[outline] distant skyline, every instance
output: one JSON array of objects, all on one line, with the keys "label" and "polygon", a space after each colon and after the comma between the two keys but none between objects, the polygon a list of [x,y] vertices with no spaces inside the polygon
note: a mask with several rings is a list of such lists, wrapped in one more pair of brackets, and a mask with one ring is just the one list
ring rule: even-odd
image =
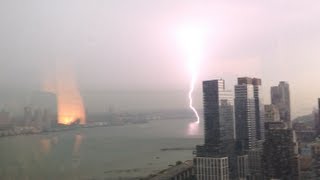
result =
[{"label": "distant skyline", "polygon": [[[227,89],[233,89],[237,77],[248,76],[261,78],[265,103],[270,103],[270,87],[278,84],[279,81],[287,81],[290,85],[293,117],[310,113],[317,103],[317,99],[320,95],[320,86],[317,82],[320,64],[320,2],[312,1],[305,2],[288,0],[280,2],[276,0],[266,1],[246,1],[227,3],[223,1],[163,0],[159,1],[147,0],[113,0],[109,1],[97,0],[88,1],[82,0],[55,1],[43,0],[6,0],[0,2],[0,89],[26,89],[41,90],[60,70],[56,68],[72,63],[72,70],[81,91],[128,91],[187,92],[190,75],[188,71],[185,55],[178,45],[176,37],[179,28],[186,26],[199,26],[206,29],[206,41],[200,65],[200,72],[195,94],[201,94],[201,81],[222,78],[228,82]],[[196,95],[197,99],[196,107],[201,108],[201,95]],[[182,93],[177,108],[184,104]],[[170,98],[161,102],[162,106],[174,99]]]}]

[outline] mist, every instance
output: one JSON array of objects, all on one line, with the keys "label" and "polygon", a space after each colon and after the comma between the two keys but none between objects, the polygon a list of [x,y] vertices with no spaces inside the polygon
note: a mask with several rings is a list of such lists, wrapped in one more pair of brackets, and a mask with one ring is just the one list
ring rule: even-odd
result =
[{"label": "mist", "polygon": [[220,1],[174,1],[166,0],[158,1],[142,0],[100,1],[72,0],[64,1],[32,0],[28,1],[18,0],[6,0],[0,2],[0,83],[2,107],[13,102],[12,98],[28,104],[26,100],[15,94],[45,90],[59,78],[64,78],[59,72],[61,67],[68,66],[74,75],[74,79],[84,99],[86,109],[95,112],[103,111],[113,105],[125,109],[187,108],[186,98],[190,77],[185,59],[185,54],[178,45],[176,37],[178,29],[186,24],[201,24],[208,32],[196,90],[196,106],[201,109],[201,80],[220,78],[226,79],[228,87],[232,90],[237,76],[257,76],[263,79],[265,103],[270,102],[269,87],[283,80],[288,81],[291,86],[292,103],[294,116],[310,113],[315,105],[320,91],[320,85],[314,83],[314,79],[319,73],[320,22],[319,2],[311,2],[302,4],[298,1],[246,1],[227,3]]}]

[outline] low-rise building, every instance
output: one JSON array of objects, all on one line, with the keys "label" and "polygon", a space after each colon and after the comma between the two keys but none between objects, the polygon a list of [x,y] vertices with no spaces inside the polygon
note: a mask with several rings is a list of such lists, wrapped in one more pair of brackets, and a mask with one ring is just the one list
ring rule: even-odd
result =
[{"label": "low-rise building", "polygon": [[193,180],[194,176],[193,165],[193,161],[191,160],[186,161],[181,163],[177,163],[176,165],[164,170],[157,174],[151,177],[145,178],[148,180]]}]

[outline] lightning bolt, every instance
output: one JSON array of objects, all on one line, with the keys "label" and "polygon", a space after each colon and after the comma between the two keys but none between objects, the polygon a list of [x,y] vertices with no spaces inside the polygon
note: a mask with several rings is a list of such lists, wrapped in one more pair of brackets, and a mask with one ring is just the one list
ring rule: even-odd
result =
[{"label": "lightning bolt", "polygon": [[183,24],[183,26],[179,28],[178,35],[178,39],[181,47],[188,63],[189,69],[191,73],[190,85],[188,95],[189,103],[189,107],[197,119],[189,124],[188,133],[190,135],[194,135],[198,134],[198,131],[200,122],[200,118],[198,113],[196,109],[193,104],[193,98],[192,96],[194,91],[198,73],[198,69],[200,64],[200,60],[203,59],[205,40],[206,29],[204,28],[202,24],[197,21],[192,23]]},{"label": "lightning bolt", "polygon": [[193,95],[192,97],[194,90],[197,77],[197,75],[194,71],[191,76],[191,78],[189,90],[188,94],[189,102],[189,107],[193,112],[196,117],[196,121],[189,123],[188,134],[190,135],[194,135],[198,134],[199,128],[200,119],[199,115],[197,111],[193,105]]},{"label": "lightning bolt", "polygon": [[189,107],[193,112],[196,117],[196,122],[193,122],[198,124],[200,123],[200,119],[199,115],[197,111],[193,105],[193,97],[192,97],[194,90],[194,88],[196,80],[197,77],[195,73],[193,73],[191,79],[190,85],[190,89],[188,94],[189,102]]}]

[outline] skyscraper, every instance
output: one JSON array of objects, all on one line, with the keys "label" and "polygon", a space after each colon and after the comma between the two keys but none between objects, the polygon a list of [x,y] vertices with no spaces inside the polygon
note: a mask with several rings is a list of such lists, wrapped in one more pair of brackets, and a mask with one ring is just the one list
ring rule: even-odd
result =
[{"label": "skyscraper", "polygon": [[235,138],[234,127],[233,96],[231,91],[225,90],[225,84],[224,80],[214,80],[210,81],[203,81],[203,93],[204,111],[205,133],[204,132],[205,138],[205,144],[217,145],[228,140],[234,140]]},{"label": "skyscraper", "polygon": [[235,137],[234,128],[234,107],[232,92],[225,90],[225,81],[220,79],[220,80],[203,81],[204,120],[205,142],[203,146],[197,146],[196,156],[194,160],[195,166],[195,172],[197,179],[214,179],[219,180],[221,179],[228,180],[230,176],[233,177],[236,162],[233,155],[234,149],[234,141]]},{"label": "skyscraper", "polygon": [[280,115],[280,119],[281,121],[286,123],[290,129],[292,127],[291,122],[291,115],[290,98],[290,94],[289,85],[287,82],[281,81],[278,86],[271,87],[271,100],[272,104],[276,106],[278,108]]},{"label": "skyscraper", "polygon": [[240,168],[246,170],[239,174],[238,179],[261,179],[263,175],[262,172],[262,164],[261,159],[262,149],[262,145],[264,138],[264,107],[262,97],[262,89],[261,87],[262,83],[261,79],[245,77],[240,77],[242,78],[238,78],[238,85],[235,86],[235,107],[236,129],[236,133],[237,149],[238,157],[248,157],[241,160],[245,163],[242,167],[238,167],[238,172]]},{"label": "skyscraper", "polygon": [[256,130],[257,140],[264,140],[264,106],[262,96],[262,86],[261,88],[262,83],[261,79],[255,78],[253,78],[252,81],[253,86],[254,90],[255,108],[256,127]]},{"label": "skyscraper", "polygon": [[320,134],[320,98],[318,98],[318,108],[317,112],[313,113],[315,114],[314,119],[314,127],[316,135],[319,136]]},{"label": "skyscraper", "polygon": [[283,179],[298,180],[300,175],[299,160],[297,144],[296,140],[295,133],[292,129],[288,128],[286,123],[282,122],[266,122],[266,138],[264,143],[263,158],[263,164],[264,174],[267,179]]},{"label": "skyscraper", "polygon": [[244,77],[242,78],[238,78],[238,85],[235,86],[235,114],[236,130],[236,134],[238,151],[246,151],[255,148],[257,143],[256,119],[256,115],[255,110],[256,112],[255,102],[256,104],[254,93],[254,87],[252,83],[252,78]]}]

